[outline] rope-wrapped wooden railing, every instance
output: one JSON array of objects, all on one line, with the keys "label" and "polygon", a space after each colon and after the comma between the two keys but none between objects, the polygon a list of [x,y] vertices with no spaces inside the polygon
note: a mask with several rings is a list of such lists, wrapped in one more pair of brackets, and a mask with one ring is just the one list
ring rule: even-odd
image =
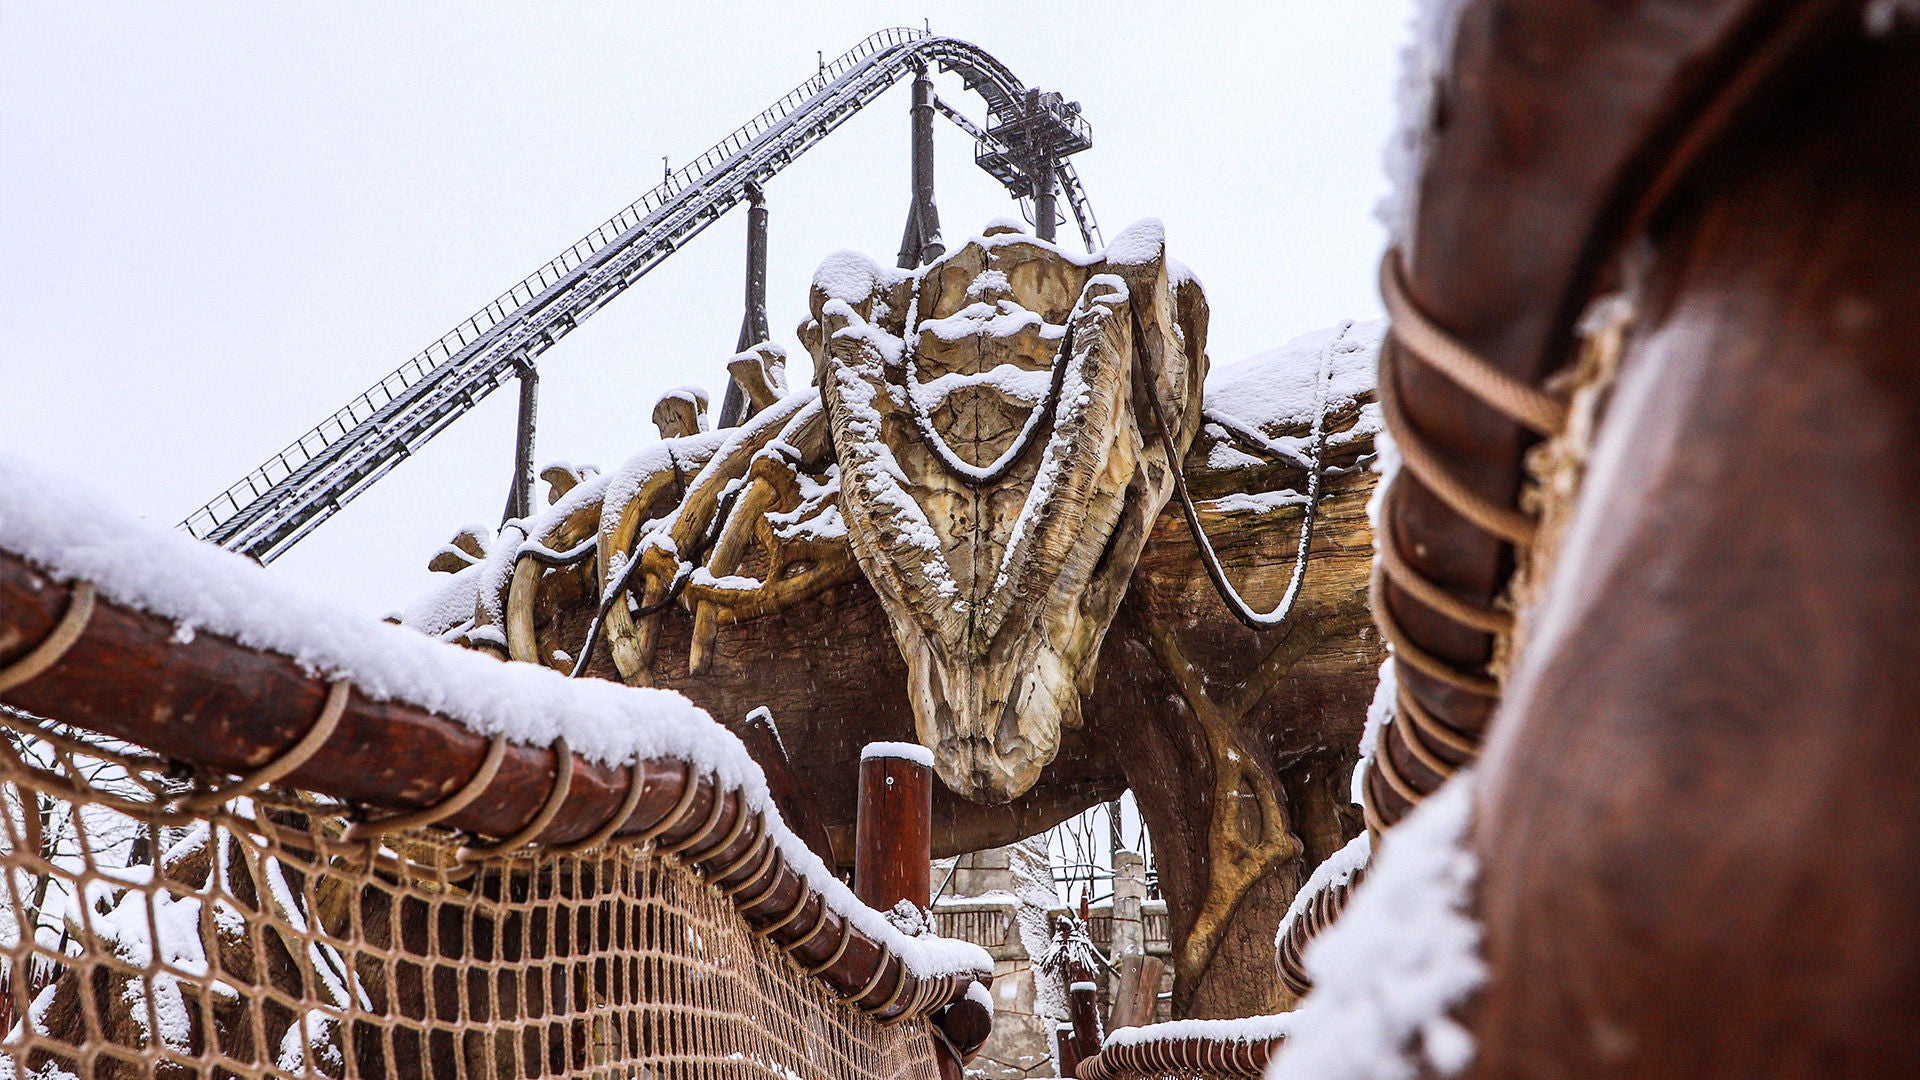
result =
[{"label": "rope-wrapped wooden railing", "polygon": [[[1699,157],[1807,42],[1858,26],[1857,4],[1823,1],[1784,5],[1721,5],[1660,29],[1672,49],[1623,69],[1609,50],[1556,46],[1572,72],[1544,92],[1531,67],[1475,89],[1487,102],[1474,123],[1423,132],[1419,188],[1398,193],[1416,219],[1380,267],[1381,294],[1392,323],[1377,382],[1385,421],[1403,465],[1382,497],[1371,608],[1395,655],[1394,721],[1385,726],[1363,786],[1369,828],[1385,830],[1474,759],[1500,699],[1503,655],[1512,645],[1515,570],[1550,553],[1533,550],[1541,534],[1537,507],[1526,504],[1528,451],[1567,432],[1571,402],[1548,378],[1573,369],[1583,344],[1582,321],[1594,300],[1627,284],[1620,255]],[[1533,115],[1580,115],[1593,127],[1592,137],[1515,148],[1513,109]],[[1580,41],[1590,16],[1578,15],[1559,30]]]},{"label": "rope-wrapped wooden railing", "polygon": [[1441,580],[1407,556],[1407,541],[1401,534],[1410,519],[1467,532],[1476,546],[1527,547],[1536,535],[1536,521],[1504,500],[1487,496],[1412,420],[1400,365],[1412,359],[1421,375],[1439,378],[1501,421],[1534,438],[1557,436],[1565,427],[1566,404],[1486,363],[1426,317],[1408,298],[1399,252],[1389,251],[1381,268],[1381,291],[1393,323],[1380,359],[1379,394],[1385,422],[1400,452],[1402,467],[1383,497],[1371,602],[1375,620],[1393,650],[1396,687],[1392,722],[1385,726],[1362,787],[1369,826],[1377,831],[1391,826],[1459,770],[1476,760],[1485,726],[1499,697],[1499,679],[1489,666],[1498,641],[1512,633],[1513,615],[1500,604],[1505,577],[1469,590]]},{"label": "rope-wrapped wooden railing", "polygon": [[884,1024],[927,1016],[961,999],[970,984],[990,978],[984,970],[922,977],[898,954],[833,907],[788,860],[766,818],[745,796],[688,761],[644,759],[613,769],[570,752],[563,741],[539,749],[477,734],[454,720],[406,703],[365,698],[345,682],[316,677],[285,656],[243,646],[213,632],[181,635],[171,620],[99,596],[85,583],[65,585],[23,558],[0,549],[0,692],[8,706],[150,750],[203,776],[240,777],[185,797],[183,807],[226,801],[270,783],[322,794],[362,809],[345,840],[360,840],[431,824],[473,835],[457,858],[475,866],[500,862],[529,847],[561,854],[608,843],[647,842],[722,892],[751,929],[846,1003]]},{"label": "rope-wrapped wooden railing", "polygon": [[[1278,1017],[1223,1021],[1182,1021],[1119,1031],[1100,1052],[1080,1062],[1075,1072],[1079,1080],[1135,1080],[1139,1078],[1213,1078],[1258,1077],[1284,1041],[1284,1034],[1269,1034],[1249,1029],[1249,1024],[1278,1030]],[[1222,1033],[1190,1034],[1196,1027],[1218,1026]]]},{"label": "rope-wrapped wooden railing", "polygon": [[1295,996],[1304,996],[1313,988],[1313,980],[1305,969],[1303,959],[1306,947],[1340,916],[1354,891],[1364,879],[1366,867],[1358,867],[1343,879],[1330,881],[1316,891],[1303,909],[1286,926],[1276,942],[1276,973],[1282,985]]}]

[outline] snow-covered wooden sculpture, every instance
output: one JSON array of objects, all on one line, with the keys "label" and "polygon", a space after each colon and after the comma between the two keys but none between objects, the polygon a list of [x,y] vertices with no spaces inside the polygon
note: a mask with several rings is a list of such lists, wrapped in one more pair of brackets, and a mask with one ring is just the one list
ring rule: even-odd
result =
[{"label": "snow-covered wooden sculpture", "polygon": [[1205,301],[1196,282],[1177,268],[1170,274],[1157,221],[1130,229],[1100,259],[1080,261],[1009,228],[992,229],[922,273],[885,272],[862,256],[842,252],[815,276],[806,335],[844,475],[842,510],[859,566],[880,594],[906,663],[918,735],[949,787],[976,800],[1002,802],[1029,789],[1058,750],[1061,728],[1080,726],[1080,695],[1090,688],[1096,655],[1154,520],[1172,492],[1174,462],[1150,439],[1154,421],[1141,394],[1156,396],[1180,419],[1175,445],[1184,451],[1200,421],[1198,386],[1205,378]]},{"label": "snow-covered wooden sculpture", "polygon": [[[1146,224],[1094,257],[1076,256],[1007,228],[994,228],[920,271],[901,272],[843,252],[822,264],[800,335],[812,358],[815,385],[788,391],[784,353],[766,343],[728,362],[758,410],[739,428],[699,431],[698,414],[663,409],[663,439],[607,473],[559,466],[553,505],[498,532],[470,529],[435,557],[454,577],[406,615],[410,625],[505,657],[684,693],[751,740],[744,718],[765,705],[780,733],[764,743],[842,859],[850,858],[858,752],[867,742],[918,740],[933,748],[945,789],[935,792],[934,850],[940,856],[1014,842],[1132,787],[1153,835],[1175,943],[1176,1009],[1185,1015],[1243,1015],[1285,1002],[1273,979],[1272,936],[1301,879],[1361,828],[1346,789],[1379,651],[1366,612],[1377,324],[1340,326],[1207,376],[1207,306],[1197,279],[1165,255],[1157,225]],[[1253,606],[1295,605],[1285,625],[1270,635],[1246,630],[1222,604],[1175,499],[1176,470],[1160,439],[1159,414],[1168,417],[1184,483],[1224,573]]]}]

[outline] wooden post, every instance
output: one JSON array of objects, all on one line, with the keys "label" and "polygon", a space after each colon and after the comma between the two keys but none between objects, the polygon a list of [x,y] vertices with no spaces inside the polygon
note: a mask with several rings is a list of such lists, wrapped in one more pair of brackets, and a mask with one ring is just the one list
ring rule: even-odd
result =
[{"label": "wooden post", "polygon": [[794,767],[788,756],[770,709],[762,705],[749,713],[742,728],[736,730],[751,757],[761,766],[766,778],[770,794],[788,827],[830,868],[836,866],[835,853],[814,792]]},{"label": "wooden post", "polygon": [[1074,1036],[1073,1025],[1067,1022],[1056,1023],[1054,1038],[1060,1077],[1070,1080],[1077,1075],[1076,1071],[1081,1059]]},{"label": "wooden post", "polygon": [[992,1034],[993,1015],[988,1005],[974,996],[971,990],[969,995],[956,1001],[934,1016],[934,1023],[939,1026],[947,1041],[965,1059],[969,1059],[978,1052]]},{"label": "wooden post", "polygon": [[885,912],[904,898],[922,909],[930,905],[932,753],[923,746],[906,743],[873,743],[863,748],[858,789],[854,889],[858,898],[869,907]]},{"label": "wooden post", "polygon": [[1098,991],[1096,983],[1084,981],[1071,984],[1068,993],[1068,1006],[1075,1055],[1078,1060],[1087,1060],[1100,1052],[1103,1042],[1098,1013]]}]

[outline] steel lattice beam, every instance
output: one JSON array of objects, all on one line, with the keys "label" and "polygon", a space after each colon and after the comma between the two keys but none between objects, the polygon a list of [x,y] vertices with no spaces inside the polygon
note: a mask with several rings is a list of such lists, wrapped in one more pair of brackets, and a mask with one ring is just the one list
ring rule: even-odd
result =
[{"label": "steel lattice beam", "polygon": [[[916,67],[933,62],[956,74],[985,100],[994,125],[1020,124],[1028,90],[1004,65],[972,43],[903,28],[873,34],[636,201],[181,522],[189,533],[267,563],[301,539],[614,297],[633,284],[747,196],[750,187],[771,178]],[[1084,192],[1063,159],[1055,173],[1090,250],[1099,239]]]}]

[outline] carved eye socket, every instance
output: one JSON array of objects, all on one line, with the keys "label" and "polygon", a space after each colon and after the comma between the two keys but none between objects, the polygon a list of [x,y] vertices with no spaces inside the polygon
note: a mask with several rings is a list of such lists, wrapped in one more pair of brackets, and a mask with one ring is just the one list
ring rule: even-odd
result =
[{"label": "carved eye socket", "polygon": [[782,572],[782,577],[790,579],[801,576],[812,571],[815,565],[809,561],[798,561],[787,566]]}]

